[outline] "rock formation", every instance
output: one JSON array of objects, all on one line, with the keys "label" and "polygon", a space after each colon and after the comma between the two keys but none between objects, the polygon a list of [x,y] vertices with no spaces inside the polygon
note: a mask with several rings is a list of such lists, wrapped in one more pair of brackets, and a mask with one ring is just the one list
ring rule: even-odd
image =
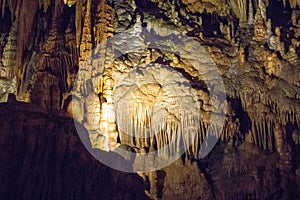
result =
[{"label": "rock formation", "polygon": [[[296,199],[299,188],[300,140],[300,59],[300,4],[299,0],[282,0],[278,1],[256,0],[197,1],[193,0],[128,0],[124,1],[106,0],[33,0],[27,3],[20,0],[0,0],[0,102],[7,102],[9,93],[15,94],[17,101],[10,104],[24,104],[37,110],[43,121],[50,116],[67,116],[73,118],[87,130],[92,146],[108,152],[125,148],[144,154],[161,150],[157,154],[165,159],[180,153],[185,153],[172,165],[147,174],[139,173],[143,179],[148,197],[154,199]],[[12,122],[3,120],[5,115],[1,115],[3,144],[8,144],[7,135]],[[36,151],[31,144],[26,146],[30,151],[48,155],[47,159],[53,159],[55,153]],[[33,115],[31,111],[23,111],[21,106],[9,105],[12,110]],[[210,149],[206,138],[212,138],[217,144]],[[28,135],[24,129],[21,118],[18,133]],[[25,197],[31,194],[32,188],[22,187]],[[45,140],[45,145],[55,145],[66,140],[59,139],[53,143]],[[8,186],[1,190],[3,194],[12,195]],[[41,157],[30,154],[27,162]],[[134,167],[141,167],[144,163],[139,163],[137,155]],[[76,196],[75,188],[66,190]],[[43,132],[40,128],[34,137]],[[38,119],[29,119],[31,124]],[[52,192],[44,192],[42,197]],[[38,145],[33,140],[32,145]],[[58,182],[62,184],[63,177]],[[20,141],[15,138],[12,142]],[[5,112],[10,113],[2,106]]]}]

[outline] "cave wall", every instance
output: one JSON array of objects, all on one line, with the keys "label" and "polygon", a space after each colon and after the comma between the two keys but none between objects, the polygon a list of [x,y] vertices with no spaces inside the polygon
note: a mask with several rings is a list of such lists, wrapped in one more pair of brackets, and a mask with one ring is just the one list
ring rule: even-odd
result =
[{"label": "cave wall", "polygon": [[[296,138],[299,121],[299,78],[298,74],[299,60],[298,54],[299,10],[297,2],[291,1],[276,4],[265,1],[235,1],[221,2],[217,1],[201,2],[169,1],[162,3],[154,1],[129,2],[99,1],[53,1],[24,3],[17,1],[7,2],[2,0],[2,27],[1,74],[2,101],[6,101],[8,93],[16,93],[19,100],[33,103],[39,105],[46,110],[64,110],[70,113],[87,113],[86,116],[77,118],[90,130],[102,132],[107,140],[104,148],[116,142],[122,135],[117,132],[117,118],[106,113],[115,113],[114,96],[116,85],[122,75],[130,72],[135,66],[157,62],[161,64],[170,64],[171,68],[189,78],[192,85],[204,84],[206,78],[202,73],[197,74],[189,59],[175,55],[176,49],[171,49],[175,53],[158,50],[145,45],[152,38],[165,37],[159,42],[175,40],[170,30],[176,29],[197,41],[206,50],[219,71],[224,82],[228,104],[222,100],[218,103],[221,111],[228,116],[224,130],[216,131],[224,141],[239,131],[250,142],[271,151],[276,150],[275,125],[288,127],[289,136],[294,130]],[[203,138],[206,134],[205,128],[208,124],[207,115],[211,114],[208,92],[204,86],[195,86],[194,89],[203,104],[200,109],[202,118],[199,127],[203,131],[196,137]],[[136,52],[126,52],[108,39],[125,31],[129,38],[119,38],[119,42],[132,41],[131,49],[136,48]],[[281,10],[289,16],[287,24],[278,27],[274,13]],[[197,155],[198,141],[193,153]],[[200,53],[199,62],[206,56]],[[139,148],[150,144],[140,144]],[[200,79],[198,83],[191,79]],[[77,105],[74,111],[70,108]],[[182,48],[190,49],[188,45]],[[243,130],[236,130],[239,126]]]},{"label": "cave wall", "polygon": [[[149,121],[148,111],[158,104],[167,109],[168,113],[160,116],[169,117],[179,113],[178,109],[201,102],[192,124],[196,139],[186,147],[188,157],[197,160],[204,138],[209,134],[220,138],[220,143],[234,146],[240,143],[250,143],[261,149],[279,156],[276,161],[278,170],[296,173],[299,165],[299,160],[295,158],[299,149],[300,91],[299,61],[300,53],[299,42],[300,32],[299,1],[236,0],[220,1],[187,1],[183,0],[161,1],[152,0],[132,1],[56,0],[23,2],[18,0],[5,1],[1,0],[0,39],[0,101],[5,102],[9,93],[15,93],[19,101],[29,102],[38,106],[46,112],[63,113],[73,117],[89,131],[93,146],[109,151],[121,143],[139,149],[158,149],[168,143],[174,135],[185,141],[191,140],[185,137],[187,130],[175,132],[182,124],[173,119],[156,118],[151,120],[157,128],[152,132],[162,129],[162,121],[168,125],[159,135],[146,140],[133,137],[147,134],[140,129]],[[190,88],[184,88],[181,96],[177,94],[159,93],[164,83],[156,80],[158,76],[154,70],[152,74],[130,80],[130,73],[136,72],[139,66],[146,66],[152,63],[158,68],[163,65],[170,66],[163,74],[169,74],[175,79],[189,80]],[[226,99],[212,100],[209,96],[212,92],[206,83],[214,79],[209,68],[213,62],[224,84]],[[182,49],[192,52],[193,46],[187,44],[181,46],[176,43],[181,33],[202,45],[198,49],[197,55],[188,56],[175,54]],[[216,127],[210,132],[211,119],[218,121],[218,115],[225,115],[225,125]],[[125,101],[132,110],[124,110],[133,114],[124,118],[117,113],[124,113],[120,107]],[[197,62],[204,66],[200,72],[192,64],[193,56],[199,58]],[[136,135],[128,136],[121,128],[130,126]],[[131,100],[120,95],[126,90],[131,91]],[[135,86],[134,82],[140,82],[145,79],[145,87]],[[190,89],[194,95],[188,100],[186,92]],[[164,50],[164,42],[174,49]],[[176,85],[169,87],[179,93]],[[110,38],[118,38],[116,43]],[[159,97],[160,101],[150,99]],[[154,83],[151,77],[155,77]]]}]

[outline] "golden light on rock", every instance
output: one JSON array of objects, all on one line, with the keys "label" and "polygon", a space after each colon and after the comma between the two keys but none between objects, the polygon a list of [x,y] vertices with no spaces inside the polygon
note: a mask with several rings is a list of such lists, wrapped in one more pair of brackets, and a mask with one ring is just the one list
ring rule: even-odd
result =
[{"label": "golden light on rock", "polygon": [[[111,0],[0,0],[0,103],[0,173],[0,199],[112,199],[171,199],[299,199],[300,183],[300,67],[300,0],[201,0],[134,0],[121,1]],[[138,172],[139,177],[109,170],[96,162],[97,156],[107,159],[116,170],[126,165],[127,172]],[[182,153],[170,166],[167,161]],[[200,156],[207,147],[212,147],[204,157]],[[86,153],[87,149],[97,153],[93,157]],[[108,181],[109,185],[101,184],[102,180]],[[77,135],[75,128],[83,131]],[[168,163],[160,169],[161,163]]]}]

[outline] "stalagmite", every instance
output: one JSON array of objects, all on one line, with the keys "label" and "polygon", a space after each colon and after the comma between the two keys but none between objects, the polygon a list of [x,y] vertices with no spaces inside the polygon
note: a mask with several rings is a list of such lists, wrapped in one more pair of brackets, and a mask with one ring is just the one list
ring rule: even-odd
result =
[{"label": "stalagmite", "polygon": [[291,161],[292,163],[292,154],[290,145],[286,143],[285,139],[286,135],[285,129],[282,125],[278,124],[276,124],[274,129],[275,139],[276,143],[277,151],[281,157],[280,166],[281,169],[285,171],[289,171],[290,170],[292,166]]},{"label": "stalagmite", "polygon": [[297,26],[297,15],[296,10],[293,10],[291,17],[292,26]]},{"label": "stalagmite", "polygon": [[245,51],[243,47],[240,47],[239,52],[238,51],[239,55],[238,59],[239,57],[239,62],[241,70],[244,70],[245,65],[246,61],[245,56]]},{"label": "stalagmite", "polygon": [[266,72],[268,74],[271,76],[272,75],[278,75],[280,73],[280,69],[279,69],[277,64],[278,62],[277,54],[275,53],[273,53],[267,56],[265,64]]},{"label": "stalagmite", "polygon": [[289,48],[289,52],[288,50],[287,54],[284,55],[284,58],[288,60],[291,64],[295,66],[299,66],[300,63],[299,60],[297,53],[294,47],[292,46],[290,46]]},{"label": "stalagmite", "polygon": [[285,143],[284,140],[284,136],[285,138],[284,133],[283,126],[279,124],[276,124],[274,130],[275,139],[277,151],[281,156],[282,154],[283,148]]},{"label": "stalagmite", "polygon": [[254,32],[254,40],[258,41],[259,42],[264,41],[266,37],[266,29],[265,25],[264,20],[262,17],[262,15],[260,9],[257,9],[255,17]]},{"label": "stalagmite", "polygon": [[91,94],[87,97],[86,101],[86,105],[87,113],[86,118],[87,122],[85,125],[85,127],[89,130],[97,130],[101,127],[99,127],[100,117],[100,104],[99,97],[95,94]]},{"label": "stalagmite", "polygon": [[101,132],[105,134],[109,143],[110,146],[114,146],[117,142],[118,133],[116,131],[116,120],[114,102],[113,95],[114,81],[109,77],[104,77],[103,96],[105,100],[104,102],[101,102],[101,107],[100,124],[100,128]]}]

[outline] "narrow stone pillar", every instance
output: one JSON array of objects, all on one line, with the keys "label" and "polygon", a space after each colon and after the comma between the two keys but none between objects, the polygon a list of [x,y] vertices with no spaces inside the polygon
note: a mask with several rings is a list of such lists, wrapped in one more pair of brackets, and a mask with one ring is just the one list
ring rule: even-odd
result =
[{"label": "narrow stone pillar", "polygon": [[104,76],[103,79],[104,79],[103,84],[104,82],[103,89],[103,94],[104,100],[101,104],[100,125],[100,131],[104,134],[107,139],[108,144],[107,145],[107,150],[109,150],[111,146],[113,149],[114,147],[117,142],[118,132],[117,134],[116,127],[116,118],[114,108],[113,91],[114,83],[113,79],[109,76]]}]

